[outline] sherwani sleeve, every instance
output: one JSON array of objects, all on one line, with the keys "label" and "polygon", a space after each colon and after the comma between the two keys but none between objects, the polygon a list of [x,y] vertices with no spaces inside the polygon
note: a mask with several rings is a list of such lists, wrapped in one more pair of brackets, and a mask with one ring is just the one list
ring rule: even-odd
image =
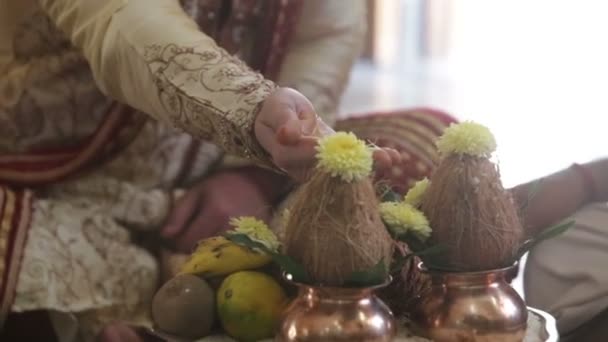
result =
[{"label": "sherwani sleeve", "polygon": [[[365,0],[305,0],[299,22],[282,66],[278,80],[278,84],[296,89],[309,99],[322,119],[331,126],[335,123],[340,99],[347,85],[350,73],[361,52],[367,31],[366,18],[367,9]],[[231,156],[226,156],[223,167],[232,167],[247,164],[245,160]]]},{"label": "sherwani sleeve", "polygon": [[268,155],[258,143],[253,132],[254,121],[264,99],[276,88],[275,84],[250,69],[241,61],[216,45],[214,41],[199,30],[195,22],[190,19],[175,0],[38,0],[41,6],[55,23],[82,52],[89,63],[97,85],[107,95],[187,132],[198,138],[215,142],[228,153],[247,158],[264,165],[272,165]]}]

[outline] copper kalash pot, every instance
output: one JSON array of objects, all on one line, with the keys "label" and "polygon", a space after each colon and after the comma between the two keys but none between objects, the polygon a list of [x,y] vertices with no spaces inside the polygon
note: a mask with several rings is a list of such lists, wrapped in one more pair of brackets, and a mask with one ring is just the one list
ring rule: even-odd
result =
[{"label": "copper kalash pot", "polygon": [[433,270],[425,270],[421,263],[418,268],[431,276],[431,289],[420,301],[417,309],[412,318],[419,333],[437,342],[522,342],[526,334],[528,312],[524,301],[514,289],[507,283],[507,278],[516,266],[487,271],[473,272],[444,272]]},{"label": "copper kalash pot", "polygon": [[305,342],[331,342],[335,341],[366,342],[384,342],[392,341],[396,334],[396,324],[390,309],[378,298],[374,294],[375,290],[388,284],[390,280],[383,285],[374,287],[358,288],[316,287],[291,282],[298,287],[298,295],[285,311],[276,339],[279,342],[290,342],[294,341]]}]

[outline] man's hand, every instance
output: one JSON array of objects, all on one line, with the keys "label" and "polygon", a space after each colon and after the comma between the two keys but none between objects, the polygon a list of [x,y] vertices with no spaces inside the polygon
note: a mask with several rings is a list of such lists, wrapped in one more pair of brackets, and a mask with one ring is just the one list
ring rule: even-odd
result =
[{"label": "man's hand", "polygon": [[253,216],[267,221],[270,217],[274,203],[286,188],[287,184],[285,177],[260,168],[249,167],[240,169],[222,171],[209,177],[185,193],[175,204],[165,225],[160,232],[162,236],[173,241],[178,251],[187,253],[191,252],[199,240],[219,234],[229,228],[229,221],[232,217],[243,216]]},{"label": "man's hand", "polygon": [[[334,133],[332,129],[319,118],[309,100],[297,91],[287,88],[281,88],[269,96],[265,101],[255,123],[255,132],[257,140],[271,156],[276,166],[280,168],[296,180],[301,181],[305,180],[316,163],[315,150],[318,138]],[[377,149],[374,153],[375,166],[377,170],[387,169],[400,160],[400,154],[392,149]]]}]

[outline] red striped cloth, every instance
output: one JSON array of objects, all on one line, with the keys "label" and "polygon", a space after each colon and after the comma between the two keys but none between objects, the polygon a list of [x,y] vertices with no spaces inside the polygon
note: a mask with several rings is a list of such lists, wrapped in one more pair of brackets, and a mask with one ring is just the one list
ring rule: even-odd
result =
[{"label": "red striped cloth", "polygon": [[22,255],[23,248],[26,242],[27,234],[31,216],[32,193],[26,190],[20,191],[14,191],[8,188],[0,185],[0,330],[10,310],[15,293]]},{"label": "red striped cloth", "polygon": [[378,180],[387,181],[398,193],[404,193],[417,181],[430,175],[438,164],[439,158],[435,143],[446,127],[458,121],[448,114],[437,110],[426,108],[415,108],[407,110],[374,113],[352,117],[339,121],[336,126],[337,130],[353,132],[359,137],[379,146],[393,148],[400,152],[402,157],[402,162],[386,173],[377,175]]}]

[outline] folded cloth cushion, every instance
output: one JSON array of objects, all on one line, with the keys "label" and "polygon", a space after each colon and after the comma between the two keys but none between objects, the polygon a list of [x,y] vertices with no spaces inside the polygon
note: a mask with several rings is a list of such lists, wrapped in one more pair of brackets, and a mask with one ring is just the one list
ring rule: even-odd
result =
[{"label": "folded cloth cushion", "polygon": [[378,180],[387,181],[398,193],[404,193],[417,181],[430,175],[437,165],[439,158],[435,142],[442,133],[444,129],[458,120],[448,114],[437,110],[426,108],[414,108],[414,109],[372,113],[363,115],[353,115],[336,123],[336,130],[353,132],[360,138],[381,147],[393,148],[400,152],[402,157],[401,163],[392,167],[388,172],[377,175]]}]

